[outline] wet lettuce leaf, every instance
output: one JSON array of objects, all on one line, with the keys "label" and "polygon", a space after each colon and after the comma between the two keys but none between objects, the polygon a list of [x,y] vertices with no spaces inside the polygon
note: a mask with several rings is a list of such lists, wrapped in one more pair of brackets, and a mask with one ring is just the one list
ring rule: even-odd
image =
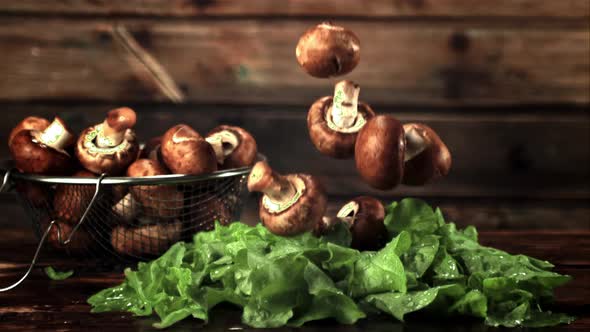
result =
[{"label": "wet lettuce leaf", "polygon": [[215,230],[196,234],[191,243],[177,243],[162,256],[148,263],[139,263],[136,269],[125,269],[125,280],[122,284],[102,291],[88,299],[93,312],[128,311],[140,316],[157,314],[161,320],[154,326],[164,328],[189,317],[207,321],[210,310],[220,303],[229,303],[243,308],[242,321],[249,326],[264,328],[284,326],[300,326],[310,321],[331,318],[342,324],[352,324],[368,315],[383,313],[402,321],[417,310],[438,315],[464,315],[478,317],[490,326],[549,326],[573,321],[571,317],[540,309],[553,298],[553,289],[569,281],[570,277],[553,272],[551,263],[520,255],[514,255],[478,244],[476,228],[457,229],[455,225],[445,221],[439,209],[434,210],[424,202],[416,199],[406,199],[387,205],[386,226],[390,236],[389,242],[382,250],[361,252],[350,248],[350,234],[345,227],[336,227],[332,233],[318,239],[309,233],[293,237],[278,237],[260,225],[252,227],[237,222],[227,226],[216,225]]},{"label": "wet lettuce leaf", "polygon": [[55,270],[52,266],[44,267],[44,271],[49,278],[53,280],[58,280],[56,281],[64,280],[70,277],[74,274],[74,270],[63,271],[59,271]]}]

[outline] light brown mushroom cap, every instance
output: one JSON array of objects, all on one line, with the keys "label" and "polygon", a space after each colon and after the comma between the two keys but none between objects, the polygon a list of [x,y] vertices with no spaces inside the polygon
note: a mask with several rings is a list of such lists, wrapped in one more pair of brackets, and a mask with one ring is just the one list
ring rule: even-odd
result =
[{"label": "light brown mushroom cap", "polygon": [[[408,153],[414,157],[404,163],[404,174],[403,183],[407,185],[423,185],[434,180],[445,176],[449,173],[452,163],[450,151],[441,139],[433,129],[424,124],[414,123],[404,124],[404,130],[406,137]],[[417,136],[418,145],[423,146],[413,146],[411,136]],[[410,151],[418,149],[418,151]]]},{"label": "light brown mushroom cap", "polygon": [[161,223],[150,225],[146,225],[134,227],[124,226],[118,226],[114,228],[111,233],[111,244],[115,251],[124,255],[140,256],[145,255],[157,255],[161,254],[173,244],[179,241],[181,238],[182,225],[178,220],[170,223]]},{"label": "light brown mushroom cap", "polygon": [[398,185],[403,178],[404,164],[405,142],[403,126],[398,120],[391,116],[387,115],[377,115],[366,123],[359,133],[357,137],[355,148],[355,157],[356,167],[363,180],[371,186],[377,189],[384,190],[390,189]]},{"label": "light brown mushroom cap", "polygon": [[296,54],[297,60],[300,65],[306,72],[312,76],[320,78],[325,78],[347,74],[354,69],[360,60],[360,42],[358,37],[350,30],[328,23],[322,23],[307,30],[299,39],[296,49]]},{"label": "light brown mushroom cap", "polygon": [[42,131],[46,129],[50,124],[48,120],[44,118],[33,116],[29,116],[24,119],[18,124],[12,130],[9,135],[8,144],[10,147],[13,137],[18,133],[23,130],[31,130]]},{"label": "light brown mushroom cap", "polygon": [[[58,220],[75,225],[81,218],[89,204],[95,192],[95,185],[82,185],[60,184],[56,186],[53,204],[55,214]],[[96,175],[85,170],[81,170],[73,174],[73,177],[95,178]]]},{"label": "light brown mushroom cap", "polygon": [[65,151],[72,143],[73,136],[61,118],[56,117],[52,123],[42,131],[32,130],[20,130],[13,138],[9,147],[12,158],[14,160],[16,168],[23,172],[28,173],[51,175],[69,175],[73,170],[73,161],[69,154]]},{"label": "light brown mushroom cap", "polygon": [[214,148],[220,168],[224,169],[239,168],[253,165],[256,160],[257,154],[257,145],[255,140],[251,134],[241,127],[225,125],[220,125],[209,132],[206,139]]},{"label": "light brown mushroom cap", "polygon": [[172,173],[181,174],[190,174],[197,175],[210,173],[216,171],[218,167],[215,152],[209,143],[193,129],[189,126],[184,124],[179,124],[169,129],[162,137],[161,150],[162,157],[166,165]]},{"label": "light brown mushroom cap", "polygon": [[[153,218],[174,218],[181,214],[184,202],[184,196],[182,192],[178,191],[176,187],[171,185],[138,185],[130,188],[131,193],[136,201],[140,203],[147,216]],[[132,177],[139,177],[154,176],[168,174],[166,168],[157,161],[150,159],[139,159],[130,165],[127,171],[127,176]]]}]

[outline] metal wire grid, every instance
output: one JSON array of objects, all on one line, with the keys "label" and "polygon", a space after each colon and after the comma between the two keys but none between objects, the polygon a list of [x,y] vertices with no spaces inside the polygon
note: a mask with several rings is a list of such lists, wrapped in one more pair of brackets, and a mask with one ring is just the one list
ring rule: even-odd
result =
[{"label": "metal wire grid", "polygon": [[[47,242],[52,248],[77,257],[92,257],[119,263],[150,259],[161,254],[174,243],[183,240],[189,240],[196,232],[213,229],[215,221],[225,224],[238,219],[246,193],[245,186],[249,168],[218,172],[208,176],[161,176],[141,178],[104,178],[98,185],[99,189],[94,203],[90,207],[97,185],[97,179],[87,178],[60,178],[15,174],[12,179],[18,197],[32,221],[37,235],[41,238],[52,221],[56,221],[47,236]],[[87,210],[86,216],[76,231],[76,225]],[[70,243],[62,244],[74,231]]]}]

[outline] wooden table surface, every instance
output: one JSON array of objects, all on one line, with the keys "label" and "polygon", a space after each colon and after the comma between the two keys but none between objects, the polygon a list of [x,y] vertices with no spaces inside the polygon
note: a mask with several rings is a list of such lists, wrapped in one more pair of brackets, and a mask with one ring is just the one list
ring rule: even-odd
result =
[{"label": "wooden table surface", "polygon": [[[37,331],[96,330],[111,331],[128,330],[147,331],[152,330],[151,324],[155,322],[154,318],[137,318],[127,313],[92,314],[85,300],[99,290],[120,283],[123,277],[118,272],[79,272],[65,281],[51,281],[40,268],[36,268],[30,277],[20,287],[5,293],[0,293],[0,331],[33,330]],[[557,298],[553,310],[575,315],[579,318],[571,325],[554,327],[549,331],[585,331],[590,329],[590,231],[537,231],[489,231],[480,233],[480,238],[483,243],[515,253],[522,253],[553,262],[558,272],[573,275],[574,281],[557,290]],[[330,322],[320,322],[307,325],[301,331],[331,330],[338,331],[404,331],[408,329],[462,331],[487,331],[488,327],[478,321],[463,319],[448,321],[427,321],[416,319],[402,323],[383,317],[364,320],[353,326],[337,326]],[[18,228],[7,226],[2,230],[3,239],[0,243],[0,288],[18,279],[27,266],[33,252],[36,240],[31,229],[22,226]],[[215,310],[208,326],[197,320],[187,320],[167,330],[171,331],[206,330],[250,330],[240,323],[240,311],[229,306]],[[45,249],[40,260],[40,267],[50,265],[63,268],[64,260],[57,254]],[[89,262],[70,262],[73,266]]]}]

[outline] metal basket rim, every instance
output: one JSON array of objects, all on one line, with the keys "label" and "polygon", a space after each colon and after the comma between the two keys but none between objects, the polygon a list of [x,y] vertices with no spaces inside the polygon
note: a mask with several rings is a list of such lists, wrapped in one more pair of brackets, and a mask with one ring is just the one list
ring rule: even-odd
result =
[{"label": "metal basket rim", "polygon": [[[197,182],[236,176],[245,175],[251,171],[252,167],[244,167],[218,171],[212,173],[200,175],[172,174],[152,176],[140,177],[105,176],[100,184],[109,185],[118,185],[122,184],[131,185],[170,185]],[[15,172],[10,176],[14,179],[22,180],[41,183],[77,185],[96,185],[96,178],[61,176],[52,176]]]}]

